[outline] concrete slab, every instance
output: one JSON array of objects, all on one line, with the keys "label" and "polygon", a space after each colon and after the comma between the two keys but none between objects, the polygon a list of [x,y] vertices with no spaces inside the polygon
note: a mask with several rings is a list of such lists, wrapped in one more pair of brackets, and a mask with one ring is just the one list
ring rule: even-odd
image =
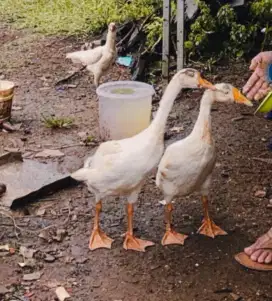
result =
[{"label": "concrete slab", "polygon": [[39,161],[26,159],[23,160],[21,155],[18,153],[8,153],[0,156],[0,182],[4,183],[7,187],[7,192],[0,197],[0,205],[14,209],[14,208],[22,205],[27,202],[35,200],[48,194],[72,185],[77,184],[70,176],[59,171],[58,162],[39,163]]}]

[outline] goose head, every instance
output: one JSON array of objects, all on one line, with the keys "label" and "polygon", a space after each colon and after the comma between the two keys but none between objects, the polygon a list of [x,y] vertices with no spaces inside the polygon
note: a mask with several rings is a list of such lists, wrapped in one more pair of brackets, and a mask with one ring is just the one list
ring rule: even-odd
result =
[{"label": "goose head", "polygon": [[115,33],[117,28],[115,22],[114,24],[113,22],[109,24],[108,27],[109,32]]},{"label": "goose head", "polygon": [[216,89],[213,93],[215,93],[215,101],[219,102],[228,103],[232,103],[234,102],[247,105],[248,106],[253,106],[252,102],[245,97],[239,90],[230,84],[223,83],[219,83],[219,84],[214,85]]},{"label": "goose head", "polygon": [[200,72],[195,69],[190,68],[186,68],[177,72],[175,76],[180,83],[182,83],[183,87],[184,88],[192,88],[190,89],[199,88],[206,88],[214,90],[215,88],[213,84],[201,77],[201,76]]}]

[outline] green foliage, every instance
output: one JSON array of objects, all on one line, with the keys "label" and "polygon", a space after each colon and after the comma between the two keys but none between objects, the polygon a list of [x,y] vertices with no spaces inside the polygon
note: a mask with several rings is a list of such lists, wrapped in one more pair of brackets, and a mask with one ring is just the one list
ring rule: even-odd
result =
[{"label": "green foliage", "polygon": [[138,20],[146,17],[154,13],[158,6],[159,1],[155,0],[135,0],[131,1],[123,0],[0,0],[0,19],[14,22],[19,27],[26,27],[35,29],[40,32],[48,34],[66,33],[71,34],[93,33],[98,31],[105,27],[110,21],[123,22],[127,20]]},{"label": "green foliage", "polygon": [[[228,4],[224,5],[220,5],[220,1],[214,3],[209,5],[204,0],[198,0],[200,11],[198,16],[194,22],[190,25],[190,31],[185,47],[189,56],[199,55],[207,58],[212,56],[219,58],[226,57],[239,58],[250,52],[256,43],[255,39],[257,35],[263,37],[263,42],[260,50],[264,48],[269,40],[272,40],[266,36],[271,35],[272,29],[268,21],[272,20],[272,0],[259,0],[251,1],[248,8],[244,8],[244,15],[248,9],[253,18],[249,17],[245,18],[238,15],[236,10]],[[266,27],[266,32],[264,36],[261,32],[262,27]],[[210,47],[213,43],[216,47]]]},{"label": "green foliage", "polygon": [[[119,23],[132,20],[141,20],[150,17],[144,28],[147,36],[146,43],[146,51],[153,51],[162,38],[163,19],[162,12],[163,0],[158,0],[0,0],[0,20],[13,22],[18,27],[27,27],[46,34],[74,34],[95,33],[104,29],[109,22],[113,21]],[[242,9],[242,14],[222,0],[212,1],[196,0],[199,6],[199,11],[195,20],[191,23],[186,37],[185,48],[189,57],[202,57],[213,62],[222,57],[239,58],[247,54],[255,47],[255,50],[261,50],[272,46],[272,29],[271,25],[272,15],[272,0],[250,0]],[[172,22],[176,17],[177,1],[171,0]]]},{"label": "green foliage", "polygon": [[206,3],[202,1],[198,1],[198,4],[201,11],[201,14],[196,18],[195,22],[191,25],[191,29],[190,33],[188,37],[190,39],[187,41],[187,48],[189,44],[189,46],[191,50],[191,54],[195,53],[196,49],[203,49],[207,43],[208,41],[208,35],[214,31],[216,27],[216,24],[214,19],[211,14],[210,8],[209,7]]},{"label": "green foliage", "polygon": [[147,40],[146,44],[147,50],[148,50],[152,51],[154,48],[157,42],[161,40],[162,39],[162,35],[163,19],[162,17],[154,16],[153,16],[150,22],[144,26],[144,29],[147,34]]},{"label": "green foliage", "polygon": [[235,23],[237,19],[237,17],[233,8],[229,5],[225,5],[220,8],[219,9],[217,13],[217,20],[218,24],[223,26],[226,27],[231,27],[232,23]]},{"label": "green foliage", "polygon": [[272,19],[272,1],[270,0],[256,0],[251,3],[251,7],[250,7],[252,15],[257,19],[259,20],[264,19],[268,21],[271,21]]}]

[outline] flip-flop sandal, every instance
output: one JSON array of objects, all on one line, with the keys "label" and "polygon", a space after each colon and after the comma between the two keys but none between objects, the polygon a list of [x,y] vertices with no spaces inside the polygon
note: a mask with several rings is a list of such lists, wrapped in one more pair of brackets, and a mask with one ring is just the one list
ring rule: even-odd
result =
[{"label": "flip-flop sandal", "polygon": [[246,253],[242,252],[240,253],[235,255],[235,260],[240,264],[249,269],[260,271],[272,271],[272,264],[259,263],[252,260],[250,258]]}]

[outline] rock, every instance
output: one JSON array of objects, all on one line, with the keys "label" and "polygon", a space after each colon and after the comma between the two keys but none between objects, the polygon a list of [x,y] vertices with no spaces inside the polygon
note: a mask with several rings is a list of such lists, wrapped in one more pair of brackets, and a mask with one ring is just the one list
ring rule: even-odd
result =
[{"label": "rock", "polygon": [[39,237],[47,241],[48,243],[51,239],[50,236],[47,230],[46,232],[45,230],[41,232],[40,232],[38,236]]},{"label": "rock", "polygon": [[272,204],[268,204],[267,207],[268,209],[272,209]]},{"label": "rock", "polygon": [[233,293],[230,293],[230,295],[234,301],[239,301],[243,299],[239,296]]},{"label": "rock", "polygon": [[255,197],[262,198],[264,198],[266,195],[266,191],[262,190],[257,190],[255,193]]},{"label": "rock", "polygon": [[64,301],[70,298],[70,296],[67,291],[66,291],[64,287],[58,287],[55,292],[59,300],[60,301]]},{"label": "rock", "polygon": [[19,252],[24,258],[28,258],[29,259],[33,258],[34,255],[37,251],[35,249],[31,249],[24,247],[26,246],[21,246]]},{"label": "rock", "polygon": [[272,206],[272,199],[270,199],[269,201],[269,205],[270,203]]},{"label": "rock", "polygon": [[31,281],[40,279],[41,275],[42,275],[41,272],[35,272],[28,274],[24,274],[23,279],[25,281]]},{"label": "rock", "polygon": [[46,254],[45,259],[44,257],[44,261],[49,262],[54,262],[56,258],[53,256],[49,254]]}]

